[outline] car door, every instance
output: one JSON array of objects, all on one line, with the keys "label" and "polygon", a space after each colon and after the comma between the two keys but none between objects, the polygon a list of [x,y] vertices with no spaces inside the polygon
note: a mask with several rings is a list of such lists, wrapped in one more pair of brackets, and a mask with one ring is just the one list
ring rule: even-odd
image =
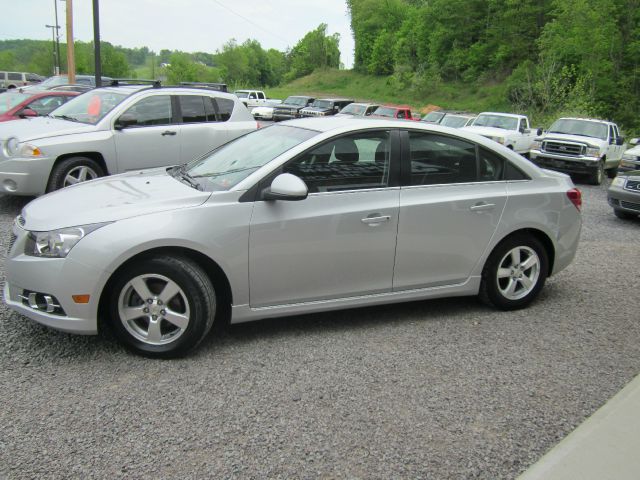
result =
[{"label": "car door", "polygon": [[128,127],[120,129],[114,128],[113,136],[117,155],[118,172],[179,164],[180,156],[180,127],[174,114],[170,95],[162,94],[147,96],[140,99],[115,119],[115,126],[121,120],[127,119]]},{"label": "car door", "polygon": [[214,100],[211,96],[181,94],[177,97],[181,114],[180,163],[190,161],[203,155],[229,140],[228,133],[224,122],[218,122],[216,116],[216,109]]},{"label": "car door", "polygon": [[394,291],[462,283],[467,279],[485,250],[496,230],[506,203],[506,183],[502,180],[505,168],[504,159],[467,141],[456,137],[415,131],[403,133],[403,168],[396,258],[393,287]]},{"label": "car door", "polygon": [[259,201],[255,203],[250,228],[249,255],[250,301],[252,307],[315,301],[387,292],[392,289],[392,282],[399,203],[398,171],[398,147],[391,145],[392,133],[386,130],[360,132],[328,141],[289,162],[277,172],[291,173],[303,179],[309,188],[309,196],[303,201]]}]

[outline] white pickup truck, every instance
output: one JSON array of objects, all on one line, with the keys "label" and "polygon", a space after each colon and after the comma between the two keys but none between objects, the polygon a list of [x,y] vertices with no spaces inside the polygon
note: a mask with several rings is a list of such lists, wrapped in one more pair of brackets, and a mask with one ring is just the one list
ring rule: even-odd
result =
[{"label": "white pickup truck", "polygon": [[523,115],[491,112],[484,112],[479,114],[471,125],[463,128],[464,130],[478,134],[493,140],[525,156],[528,155],[535,137],[542,134],[542,129],[533,130],[531,129],[528,117]]},{"label": "white pickup truck", "polygon": [[624,139],[615,123],[596,119],[576,118],[560,118],[554,122],[546,133],[535,140],[530,153],[531,160],[539,166],[568,173],[588,174],[590,184],[599,185],[603,182],[605,169],[610,178],[614,178],[625,150]]},{"label": "white pickup truck", "polygon": [[278,104],[282,102],[282,100],[276,99],[269,99],[263,91],[255,90],[236,90],[234,93],[247,107],[250,111],[253,108],[261,106],[272,106]]}]

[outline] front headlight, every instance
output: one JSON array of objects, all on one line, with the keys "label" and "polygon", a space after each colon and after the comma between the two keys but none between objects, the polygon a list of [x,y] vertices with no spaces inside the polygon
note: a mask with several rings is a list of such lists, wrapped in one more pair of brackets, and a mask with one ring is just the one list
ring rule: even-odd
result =
[{"label": "front headlight", "polygon": [[27,241],[25,247],[25,254],[30,256],[54,258],[62,258],[66,257],[72,248],[85,236],[103,226],[109,224],[107,223],[92,224],[83,226],[65,228],[46,232],[29,232]]},{"label": "front headlight", "polygon": [[590,147],[588,146],[586,150],[586,152],[587,156],[600,157],[600,148],[598,147]]},{"label": "front headlight", "polygon": [[14,137],[9,137],[5,142],[3,146],[3,148],[5,156],[10,157],[14,156],[18,151],[19,147],[19,142],[18,138]]},{"label": "front headlight", "polygon": [[490,137],[490,138],[498,143],[503,144],[504,146],[505,142],[505,138],[503,137]]},{"label": "front headlight", "polygon": [[622,177],[618,176],[614,178],[611,184],[611,186],[614,186],[623,187],[625,183],[625,177]]},{"label": "front headlight", "polygon": [[539,150],[541,148],[542,140],[538,139],[534,139],[534,140],[531,145],[531,149]]}]

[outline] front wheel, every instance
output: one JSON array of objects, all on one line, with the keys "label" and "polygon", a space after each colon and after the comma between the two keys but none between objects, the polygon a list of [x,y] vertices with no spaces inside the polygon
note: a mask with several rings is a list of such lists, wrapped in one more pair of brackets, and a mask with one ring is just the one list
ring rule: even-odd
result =
[{"label": "front wheel", "polygon": [[209,278],[201,267],[191,260],[183,257],[157,256],[139,262],[126,269],[117,279],[111,291],[110,302],[110,319],[114,331],[119,340],[136,353],[151,357],[168,358],[183,356],[196,347],[205,337],[212,327],[216,311],[216,300],[214,288]]},{"label": "front wheel", "polygon": [[513,310],[525,307],[536,298],[543,286],[548,274],[548,255],[543,245],[536,238],[522,234],[517,234],[502,241],[494,250],[489,257],[483,270],[479,296],[485,302],[503,310]]},{"label": "front wheel", "polygon": [[590,173],[589,178],[589,183],[593,185],[601,185],[604,178],[604,161],[600,160],[596,168]]},{"label": "front wheel", "polygon": [[97,178],[106,175],[102,167],[92,158],[80,157],[71,157],[63,160],[56,164],[52,170],[47,187],[47,192],[54,191],[72,185]]}]

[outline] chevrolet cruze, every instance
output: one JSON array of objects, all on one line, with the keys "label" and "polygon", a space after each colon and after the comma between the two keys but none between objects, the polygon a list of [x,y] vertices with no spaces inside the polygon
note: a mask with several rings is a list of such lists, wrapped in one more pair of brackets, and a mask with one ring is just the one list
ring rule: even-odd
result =
[{"label": "chevrolet cruze", "polygon": [[537,297],[547,277],[564,269],[574,259],[581,229],[581,195],[566,175],[541,169],[501,145],[468,132],[414,122],[378,119],[316,118],[282,123],[245,135],[188,164],[122,174],[77,184],[29,202],[15,222],[6,265],[5,301],[14,311],[50,327],[73,333],[96,334],[101,327],[111,328],[122,343],[140,354],[158,357],[181,356],[200,344],[216,321],[238,323],[256,319],[438,297],[475,295],[499,309],[522,309]]}]

